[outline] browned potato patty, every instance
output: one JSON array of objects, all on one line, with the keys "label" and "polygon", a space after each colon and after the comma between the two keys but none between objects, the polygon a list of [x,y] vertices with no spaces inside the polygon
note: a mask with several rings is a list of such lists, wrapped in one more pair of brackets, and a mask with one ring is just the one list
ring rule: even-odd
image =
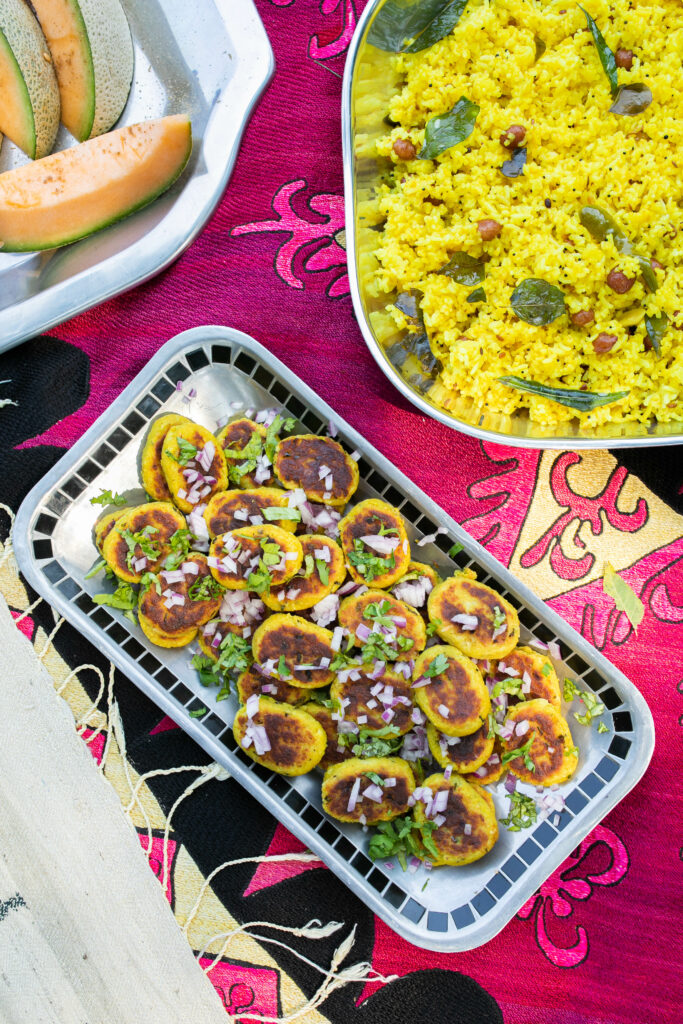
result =
[{"label": "browned potato patty", "polygon": [[[250,490],[227,490],[212,496],[203,514],[211,537],[219,536],[234,529],[250,525],[259,525],[271,521],[288,532],[295,532],[299,524],[300,514],[296,509],[289,509],[287,494],[278,488],[263,487]],[[291,514],[293,518],[276,518],[281,509],[287,509],[286,514]],[[264,510],[270,511],[264,515]]]},{"label": "browned potato patty", "polygon": [[215,538],[211,541],[209,563],[212,574],[222,585],[231,590],[255,590],[261,597],[271,588],[280,587],[297,573],[303,561],[303,551],[300,541],[292,534],[274,525],[242,527]]},{"label": "browned potato patty", "polygon": [[169,429],[173,426],[191,422],[188,418],[179,414],[168,414],[160,417],[152,423],[144,443],[141,454],[141,479],[143,486],[152,499],[158,501],[172,501],[172,496],[163,473],[161,461],[164,440]]},{"label": "browned potato patty", "polygon": [[431,565],[412,560],[408,564],[406,573],[391,589],[394,596],[417,609],[423,618],[427,618],[427,598],[432,589],[440,582],[440,577]]},{"label": "browned potato patty", "polygon": [[[456,647],[437,645],[428,649],[419,656],[415,665],[414,678],[418,686],[413,690],[416,702],[428,718],[441,732],[451,736],[465,736],[475,732],[484,724],[491,709],[489,693],[479,671],[470,659],[466,658]],[[429,681],[424,685],[419,685],[425,680]]]},{"label": "browned potato patty", "polygon": [[432,809],[439,798],[436,794],[447,793],[444,810],[431,811],[429,819],[425,815],[426,808],[423,802],[417,801],[414,812],[415,820],[421,824],[430,821],[445,819],[431,834],[431,838],[439,853],[439,859],[433,862],[435,866],[468,864],[481,858],[492,849],[498,838],[498,827],[493,800],[483,788],[473,786],[455,773],[447,781],[442,774],[433,775],[426,779],[422,787],[431,790],[433,800]]},{"label": "browned potato patty", "polygon": [[515,705],[509,712],[505,723],[515,724],[515,732],[509,739],[501,741],[506,755],[512,751],[526,749],[527,756],[533,764],[533,770],[527,765],[522,754],[509,760],[508,767],[521,780],[540,786],[549,786],[564,782],[574,774],[578,764],[578,756],[567,722],[555,708],[542,698]]},{"label": "browned potato patty", "polygon": [[126,508],[115,510],[117,511],[107,513],[99,518],[96,523],[94,529],[95,544],[98,550],[102,555],[102,546],[106,538],[114,526],[130,509]]},{"label": "browned potato patty", "polygon": [[288,682],[301,687],[316,688],[328,685],[334,677],[334,673],[329,667],[336,654],[331,646],[333,635],[330,631],[298,616],[277,613],[270,616],[255,630],[252,647],[255,661],[259,663],[269,675],[276,675]]},{"label": "browned potato patty", "polygon": [[303,562],[297,574],[289,582],[286,589],[280,591],[272,590],[263,596],[265,604],[274,611],[291,612],[309,609],[330,594],[336,592],[346,578],[346,567],[343,553],[339,545],[329,538],[318,535],[298,535],[303,551]]},{"label": "browned potato patty", "polygon": [[369,641],[369,634],[379,634],[387,645],[395,650],[392,660],[414,657],[425,648],[426,640],[426,631],[423,617],[413,608],[382,590],[367,590],[359,596],[352,595],[341,602],[339,612],[339,623],[348,630],[355,646],[362,646]]},{"label": "browned potato patty", "polygon": [[[256,488],[262,486],[270,486],[275,483],[272,467],[263,463],[261,470],[258,474],[260,481],[256,481],[257,467],[249,470],[248,466],[249,460],[239,454],[244,451],[254,434],[265,440],[267,431],[264,426],[245,417],[241,417],[226,425],[217,435],[219,443],[224,451],[230,453],[225,455],[230,481],[238,487],[245,488]],[[248,467],[242,472],[240,467]]]},{"label": "browned potato patty", "polygon": [[241,707],[234,718],[233,733],[237,744],[255,761],[265,767],[284,775],[293,776],[305,774],[317,765],[325,752],[326,744],[325,731],[317,721],[301,709],[277,702],[267,697],[259,697],[253,715],[249,706]]},{"label": "browned potato patty", "polygon": [[463,574],[458,574],[437,585],[428,596],[428,607],[430,620],[435,623],[438,636],[470,657],[479,659],[500,658],[510,653],[519,639],[519,620],[516,610],[499,594],[487,586]]},{"label": "browned potato patty", "polygon": [[282,439],[277,448],[274,463],[274,470],[283,487],[287,489],[303,489],[310,501],[322,503],[335,507],[342,507],[348,502],[358,487],[359,475],[357,463],[347,455],[341,445],[332,439],[310,434],[303,434]]},{"label": "browned potato patty", "polygon": [[330,691],[330,696],[338,701],[344,712],[344,718],[348,721],[356,723],[360,728],[381,729],[388,725],[398,730],[401,735],[412,729],[413,695],[409,681],[397,673],[386,669],[376,678],[372,678],[373,667],[369,665],[353,669],[351,676],[342,682],[339,677],[333,682]]},{"label": "browned potato patty", "polygon": [[429,746],[434,759],[444,768],[450,765],[460,774],[475,771],[486,762],[493,752],[494,746],[494,736],[488,737],[488,723],[473,733],[465,736],[449,736],[440,732],[430,722],[427,727],[427,734]]},{"label": "browned potato patty", "polygon": [[402,516],[397,510],[387,503],[377,499],[368,499],[361,502],[345,515],[339,525],[341,543],[346,557],[350,576],[358,583],[364,583],[376,589],[383,589],[392,586],[404,575],[411,560],[410,548]]},{"label": "browned potato patty", "polygon": [[176,505],[185,512],[189,513],[196,507],[206,503],[212,494],[226,489],[227,483],[227,469],[224,455],[216,438],[211,432],[197,424],[188,422],[169,427],[163,442],[161,464],[166,483]]},{"label": "browned potato patty", "polygon": [[245,705],[249,697],[255,694],[269,697],[277,701],[296,706],[308,701],[310,697],[310,688],[297,687],[280,679],[264,676],[256,667],[252,666],[238,676],[236,684],[237,693],[241,703]]},{"label": "browned potato patty", "polygon": [[[559,680],[549,657],[528,647],[517,647],[498,664],[498,675],[501,676],[505,670],[515,670],[516,676],[523,679],[523,686],[527,688],[522,692],[527,700],[537,698],[546,699],[556,710],[561,711],[561,693]],[[513,695],[508,695],[508,704],[518,703],[519,698]],[[511,675],[511,671],[504,674]]]},{"label": "browned potato patty", "polygon": [[337,722],[332,719],[332,711],[321,704],[310,702],[302,705],[302,709],[316,719],[325,731],[327,739],[326,749],[318,767],[324,770],[334,764],[338,764],[354,756],[349,747],[341,743],[337,728]]},{"label": "browned potato patty", "polygon": [[[405,813],[409,807],[409,800],[415,787],[414,775],[408,763],[400,758],[388,757],[363,759],[350,758],[326,770],[322,785],[323,810],[332,817],[342,821],[357,822],[363,819],[369,824],[389,820]],[[381,787],[367,776],[369,772],[379,777],[383,783]],[[386,785],[388,779],[391,785]]]},{"label": "browned potato patty", "polygon": [[162,570],[159,574],[157,583],[146,586],[139,599],[138,610],[140,624],[149,639],[164,646],[176,646],[161,642],[158,637],[171,639],[177,634],[185,635],[187,630],[195,630],[217,614],[222,601],[222,590],[209,573],[206,558],[203,554],[191,553],[184,564],[196,566],[197,573],[184,572],[180,569],[168,572]]},{"label": "browned potato patty", "polygon": [[502,756],[504,751],[500,740],[496,735],[494,743],[493,751],[487,760],[473,772],[469,773],[462,773],[466,780],[473,784],[482,785],[490,785],[496,782],[507,773],[508,767],[502,763]]},{"label": "browned potato patty", "polygon": [[102,544],[102,553],[109,566],[119,578],[131,583],[138,583],[146,572],[156,572],[163,564],[164,560],[171,552],[170,541],[176,531],[187,528],[185,518],[172,504],[163,502],[152,502],[127,510],[108,532]]}]

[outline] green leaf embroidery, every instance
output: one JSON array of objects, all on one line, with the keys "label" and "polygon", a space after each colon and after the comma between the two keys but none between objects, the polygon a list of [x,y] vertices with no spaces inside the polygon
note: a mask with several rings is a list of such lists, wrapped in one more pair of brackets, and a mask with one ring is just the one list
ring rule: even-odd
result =
[{"label": "green leaf embroidery", "polygon": [[589,13],[582,7],[580,7],[585,17],[600,59],[602,66],[609,81],[612,95],[616,93],[618,88],[617,71],[617,67],[615,57],[613,52],[608,46],[601,32],[596,23]]},{"label": "green leaf embroidery", "polygon": [[512,376],[497,378],[501,383],[526,393],[554,401],[561,405],[583,412],[591,411],[601,406],[607,405],[621,400],[629,395],[631,391],[624,391],[608,394],[552,387],[533,381],[528,381]]},{"label": "green leaf embroidery", "polygon": [[472,133],[480,110],[479,106],[465,97],[461,97],[449,112],[433,117],[426,122],[424,146],[417,155],[419,159],[433,159],[454,146],[466,140]]},{"label": "green leaf embroidery", "polygon": [[605,593],[612,597],[618,610],[624,613],[635,630],[642,621],[645,613],[643,603],[628,584],[613,568],[609,563],[605,563],[603,579],[603,589]]},{"label": "green leaf embroidery", "polygon": [[547,326],[565,313],[565,297],[563,291],[543,279],[529,278],[521,281],[514,290],[511,297],[511,305],[516,315],[525,322],[534,326]]}]

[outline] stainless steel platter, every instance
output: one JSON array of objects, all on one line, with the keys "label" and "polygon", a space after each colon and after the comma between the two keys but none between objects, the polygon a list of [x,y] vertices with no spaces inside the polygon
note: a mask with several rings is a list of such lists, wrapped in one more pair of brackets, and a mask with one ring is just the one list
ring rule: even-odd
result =
[{"label": "stainless steel platter", "polygon": [[[637,783],[647,766],[655,743],[651,713],[636,687],[520,582],[281,363],[253,339],[231,328],[212,326],[187,331],[167,343],[105,413],[29,494],[18,513],[13,539],[20,567],[28,582],[240,782],[252,795],[313,851],[387,924],[411,943],[434,950],[455,951],[477,947],[494,936],[579,843]],[[217,420],[231,413],[231,402],[246,408],[283,407],[302,430],[322,433],[331,418],[338,427],[338,439],[348,451],[359,451],[360,485],[357,498],[381,497],[400,508],[419,559],[436,564],[443,576],[468,565],[519,609],[523,641],[557,642],[563,657],[556,670],[598,695],[606,708],[607,733],[578,725],[568,716],[580,755],[578,773],[561,788],[566,809],[519,834],[502,829],[498,843],[484,859],[465,867],[403,872],[367,858],[367,837],[359,827],[340,824],[323,814],[318,773],[292,779],[276,775],[253,763],[235,744],[230,728],[237,705],[235,696],[217,703],[214,691],[201,686],[188,651],[156,648],[118,611],[94,604],[91,597],[102,585],[85,578],[97,557],[89,538],[99,510],[89,502],[103,488],[125,493],[130,499],[145,500],[137,478],[140,446],[151,420],[164,412],[181,412],[213,430]],[[507,804],[501,782],[492,790],[498,817],[503,817]],[[434,541],[417,548],[419,540],[440,528],[445,529]],[[184,394],[197,392],[189,407],[175,387],[182,380]],[[447,553],[456,541],[463,546],[453,561]],[[191,715],[202,706],[209,710],[200,718]]]},{"label": "stainless steel platter", "polygon": [[[191,4],[178,0],[147,0],[143,3],[122,0],[131,27],[135,48],[135,71],[131,92],[119,126],[175,113],[188,113],[192,121],[194,147],[190,162],[178,182],[161,198],[120,223],[70,246],[44,253],[0,254],[0,352],[144,281],[171,263],[194,239],[215,208],[230,177],[244,128],[255,104],[274,71],[274,59],[268,39],[252,0],[197,0]],[[0,172],[28,161],[6,138],[0,150]],[[55,149],[74,145],[74,140],[62,126]]]},{"label": "stainless steel platter", "polygon": [[371,44],[373,24],[386,6],[384,28],[392,18],[394,35],[397,25],[407,25],[419,7],[437,8],[434,0],[369,0],[358,22],[346,59],[342,98],[342,123],[348,264],[350,286],[356,317],[366,342],[379,367],[404,396],[424,413],[457,430],[483,440],[523,447],[573,449],[634,447],[683,443],[683,423],[640,424],[636,423],[615,423],[593,428],[580,428],[577,421],[564,425],[559,433],[530,421],[524,411],[510,416],[490,413],[462,400],[451,413],[431,400],[429,391],[414,383],[409,372],[405,377],[388,356],[387,350],[400,339],[400,332],[389,328],[384,310],[389,300],[387,295],[375,296],[372,286],[372,271],[376,263],[374,253],[379,236],[374,223],[366,215],[367,208],[390,165],[375,156],[374,142],[387,133],[386,116],[390,99],[397,90],[397,76],[393,68],[393,55]]}]

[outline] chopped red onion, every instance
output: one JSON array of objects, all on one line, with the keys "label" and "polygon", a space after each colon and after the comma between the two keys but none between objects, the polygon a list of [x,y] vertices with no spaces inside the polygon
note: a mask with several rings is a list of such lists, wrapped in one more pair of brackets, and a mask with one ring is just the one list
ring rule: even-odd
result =
[{"label": "chopped red onion", "polygon": [[318,479],[321,480],[328,475],[329,475],[330,471],[329,467],[325,463],[319,467],[318,472]]},{"label": "chopped red onion", "polygon": [[444,770],[443,774],[446,781],[448,781],[451,777],[453,769],[453,765],[448,765]]},{"label": "chopped red onion", "polygon": [[492,640],[496,640],[500,636],[507,633],[507,622],[494,630],[492,636]]},{"label": "chopped red onion", "polygon": [[548,644],[539,639],[533,637],[528,641],[528,645],[536,648],[543,651],[548,651]]},{"label": "chopped red onion", "polygon": [[548,643],[548,650],[551,657],[558,661],[562,660],[561,650],[557,642],[552,641]]},{"label": "chopped red onion", "polygon": [[339,626],[334,628],[332,640],[330,646],[332,650],[338,652],[340,649],[341,643],[343,639],[344,631],[343,627]]},{"label": "chopped red onion", "polygon": [[221,416],[217,421],[216,425],[218,430],[222,430],[227,424],[229,420],[229,416]]},{"label": "chopped red onion", "polygon": [[360,776],[355,779],[349,798],[347,806],[347,813],[353,813],[357,805],[361,782],[361,778]]},{"label": "chopped red onion", "polygon": [[434,533],[426,535],[422,538],[416,542],[419,547],[423,546],[429,543],[433,543],[440,534],[448,533],[448,530],[444,527],[439,527]]},{"label": "chopped red onion", "polygon": [[519,677],[519,670],[511,666],[503,666],[502,664],[498,666],[498,670],[504,674],[509,677]]},{"label": "chopped red onion", "polygon": [[372,698],[366,702],[366,705],[368,709],[375,709],[378,705],[377,701],[373,698]]},{"label": "chopped red onion", "polygon": [[398,545],[399,541],[397,537],[374,535],[365,535],[360,538],[363,543],[374,551],[381,555],[387,556],[392,554]]},{"label": "chopped red onion", "polygon": [[423,725],[425,721],[425,716],[418,707],[414,707],[411,713],[411,720],[414,724],[419,725]]},{"label": "chopped red onion", "polygon": [[492,765],[496,765],[500,763],[500,756],[496,753],[492,754],[487,763]]},{"label": "chopped red onion", "polygon": [[253,693],[246,701],[246,710],[248,718],[252,718],[259,712],[259,696]]},{"label": "chopped red onion", "polygon": [[451,622],[462,626],[463,631],[475,631],[479,623],[479,618],[475,615],[464,613],[459,613],[451,617]]},{"label": "chopped red onion", "polygon": [[530,728],[530,724],[528,720],[524,720],[517,723],[515,731],[517,736],[523,736],[527,734]]},{"label": "chopped red onion", "polygon": [[268,683],[263,683],[261,686],[261,692],[265,694],[277,694],[278,688],[276,684]]},{"label": "chopped red onion", "polygon": [[349,457],[354,461],[359,461],[360,457],[360,453],[356,450],[354,450],[350,455]]},{"label": "chopped red onion", "polygon": [[442,703],[438,707],[438,711],[440,715],[445,718],[448,718],[450,714],[449,708]]},{"label": "chopped red onion", "polygon": [[385,723],[389,724],[394,717],[394,713],[391,709],[387,709],[381,714],[381,718]]},{"label": "chopped red onion", "polygon": [[383,791],[381,787],[373,783],[365,789],[362,795],[364,799],[366,797],[374,802],[381,803],[383,799]]},{"label": "chopped red onion", "polygon": [[431,679],[423,676],[411,684],[411,689],[417,689],[429,685],[432,681]]},{"label": "chopped red onion", "polygon": [[434,796],[432,807],[432,813],[444,813],[447,808],[449,794],[449,790],[439,790]]},{"label": "chopped red onion", "polygon": [[339,595],[343,596],[351,592],[356,589],[360,585],[352,580],[346,582],[343,586],[339,588],[338,593]]},{"label": "chopped red onion", "polygon": [[296,551],[287,551],[284,555],[285,561],[292,561],[296,560],[298,556]]},{"label": "chopped red onion", "polygon": [[465,823],[463,830],[464,834],[468,836],[472,834],[472,825],[469,823]]},{"label": "chopped red onion", "polygon": [[391,615],[390,618],[398,628],[404,628],[408,625],[405,616],[397,615]]},{"label": "chopped red onion", "polygon": [[216,632],[212,639],[211,644],[212,649],[217,649],[220,645],[223,639],[220,633]]},{"label": "chopped red onion", "polygon": [[399,674],[403,676],[407,680],[409,680],[411,676],[411,671],[408,662],[402,661],[396,661],[393,666],[394,670]]},{"label": "chopped red onion", "polygon": [[329,563],[331,558],[331,552],[329,548],[325,546],[319,549],[315,549],[313,553],[315,558],[319,559],[324,562]]},{"label": "chopped red onion", "polygon": [[288,590],[286,596],[288,601],[293,601],[297,598],[300,593],[300,588],[293,588]]},{"label": "chopped red onion", "polygon": [[138,573],[142,572],[147,566],[147,557],[143,556],[134,560],[133,563],[134,572]]},{"label": "chopped red onion", "polygon": [[363,725],[367,723],[368,719],[367,715],[358,715],[357,718],[357,722],[359,725]]},{"label": "chopped red onion", "polygon": [[405,582],[400,582],[392,589],[392,593],[396,598],[418,609],[424,605],[427,595],[432,589],[432,582],[426,577],[420,577],[419,579]]},{"label": "chopped red onion", "polygon": [[261,756],[271,750],[271,745],[264,726],[260,725],[253,725],[249,727],[254,741],[254,745],[257,756]]},{"label": "chopped red onion", "polygon": [[367,678],[376,679],[380,678],[385,670],[386,666],[385,662],[376,660],[372,671]]},{"label": "chopped red onion", "polygon": [[361,622],[357,627],[355,633],[356,637],[364,643],[368,641],[372,631],[365,623]]},{"label": "chopped red onion", "polygon": [[177,492],[177,497],[182,500],[185,500],[187,497],[187,492],[186,490],[181,488]]},{"label": "chopped red onion", "polygon": [[484,777],[487,773],[487,769],[483,766],[479,768],[473,773],[479,777]]},{"label": "chopped red onion", "polygon": [[234,519],[238,521],[245,522],[248,520],[249,516],[248,512],[246,508],[241,508],[234,510],[233,515]]},{"label": "chopped red onion", "polygon": [[237,564],[234,559],[227,555],[223,557],[220,568],[227,573],[233,574],[237,574],[238,569]]},{"label": "chopped red onion", "polygon": [[263,524],[264,520],[263,521],[263,516],[259,515],[250,515],[249,518],[250,523],[255,526],[259,526]]},{"label": "chopped red onion", "polygon": [[203,628],[203,635],[206,637],[213,635],[215,633],[218,626],[218,622],[216,620],[212,620],[206,624]]},{"label": "chopped red onion", "polygon": [[339,608],[339,598],[337,594],[329,594],[311,608],[311,617],[317,625],[324,627],[335,621],[337,617]]},{"label": "chopped red onion", "polygon": [[323,498],[326,502],[328,500],[332,497],[332,493],[331,490],[325,490],[323,494]]},{"label": "chopped red onion", "polygon": [[176,384],[176,392],[182,392],[183,390],[183,382],[179,380]]},{"label": "chopped red onion", "polygon": [[517,777],[508,772],[504,782],[504,787],[507,793],[513,794],[516,790],[517,784]]},{"label": "chopped red onion", "polygon": [[199,567],[197,563],[191,561],[183,562],[180,568],[183,574],[187,575],[187,574],[196,576],[199,572]]},{"label": "chopped red onion", "polygon": [[198,471],[193,469],[183,469],[183,475],[188,484],[192,484],[196,482],[199,476]]},{"label": "chopped red onion", "polygon": [[209,475],[208,475],[204,477],[204,482],[209,485],[212,485],[216,483],[216,477]]}]

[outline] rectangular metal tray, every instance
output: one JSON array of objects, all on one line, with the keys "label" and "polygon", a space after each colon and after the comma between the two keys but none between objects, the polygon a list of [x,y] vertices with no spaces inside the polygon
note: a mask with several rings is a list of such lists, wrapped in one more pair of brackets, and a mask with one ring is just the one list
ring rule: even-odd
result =
[{"label": "rectangular metal tray", "polygon": [[385,119],[389,101],[397,90],[397,77],[392,64],[393,54],[379,49],[368,40],[373,23],[387,4],[391,7],[392,18],[408,19],[419,5],[433,5],[432,0],[369,0],[358,22],[346,59],[342,96],[342,131],[349,282],[356,318],[369,349],[379,367],[399,391],[424,413],[461,432],[491,442],[522,447],[561,449],[614,448],[678,444],[683,443],[683,423],[613,423],[594,428],[579,428],[577,420],[564,425],[559,433],[548,427],[532,423],[522,411],[511,415],[494,414],[461,400],[456,411],[446,411],[406,380],[388,358],[386,350],[402,333],[387,327],[385,309],[390,298],[374,294],[369,270],[376,261],[374,255],[380,236],[363,212],[375,195],[391,165],[374,155],[374,142],[389,131]]},{"label": "rectangular metal tray", "polygon": [[[9,254],[0,252],[0,352],[144,281],[170,264],[192,241],[211,215],[229,180],[244,129],[253,108],[274,70],[273,52],[252,0],[149,0],[122,0],[131,29],[135,50],[135,71],[127,104],[117,126],[184,112],[192,118],[193,152],[183,175],[163,197],[122,221],[77,243],[44,253]],[[6,138],[0,150],[0,173],[28,161]],[[62,150],[76,142],[62,126],[54,149]]]},{"label": "rectangular metal tray", "polygon": [[[28,495],[19,512],[13,534],[19,566],[30,584],[87,637],[329,867],[394,930],[419,947],[453,952],[475,947],[492,938],[579,843],[643,775],[653,751],[654,735],[651,712],[636,687],[542,602],[260,344],[244,334],[226,327],[208,326],[187,331],[168,342],[106,412]],[[102,587],[98,581],[83,579],[97,557],[89,538],[99,510],[88,501],[103,488],[127,492],[131,499],[145,500],[138,482],[139,450],[150,421],[162,413],[178,410],[212,429],[234,401],[251,408],[281,406],[298,421],[298,429],[321,433],[330,418],[337,424],[342,446],[361,453],[359,498],[382,497],[401,509],[412,543],[443,526],[448,532],[418,550],[420,559],[437,563],[443,575],[469,565],[519,609],[523,643],[532,638],[559,643],[564,660],[557,670],[600,695],[609,732],[603,735],[570,721],[580,757],[577,774],[562,789],[567,808],[558,816],[517,834],[503,829],[495,847],[483,860],[465,867],[434,869],[424,893],[425,870],[403,873],[367,858],[367,837],[358,826],[338,824],[322,812],[319,774],[290,779],[269,772],[249,759],[235,744],[230,727],[237,706],[236,697],[217,703],[214,692],[201,686],[186,649],[172,651],[154,647],[120,612],[93,604],[90,596]],[[178,380],[198,394],[188,408],[175,388]],[[498,818],[506,814],[501,782],[493,791]],[[454,561],[446,554],[456,540],[464,547]],[[194,719],[191,712],[204,706],[210,712]]]}]

